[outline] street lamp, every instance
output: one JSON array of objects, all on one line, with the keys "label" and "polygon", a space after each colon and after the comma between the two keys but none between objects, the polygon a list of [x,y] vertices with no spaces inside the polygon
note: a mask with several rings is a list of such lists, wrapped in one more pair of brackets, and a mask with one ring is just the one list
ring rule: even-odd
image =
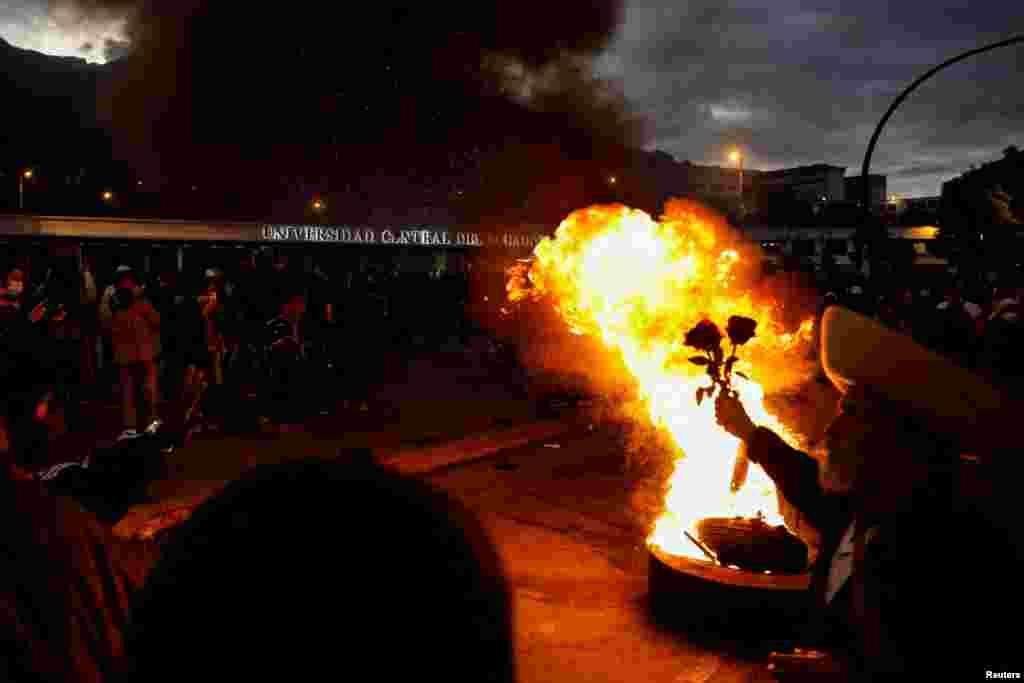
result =
[{"label": "street lamp", "polygon": [[114,194],[110,191],[104,191],[101,195],[104,202],[110,203],[113,199]]},{"label": "street lamp", "polygon": [[316,198],[311,202],[311,207],[314,213],[317,217],[318,221],[322,220],[324,213],[326,209],[326,203],[322,199]]},{"label": "street lamp", "polygon": [[744,211],[743,186],[743,155],[739,149],[733,149],[729,155],[729,160],[736,164],[738,169],[738,191],[740,214],[743,215]]},{"label": "street lamp", "polygon": [[26,180],[31,180],[34,175],[34,171],[31,169],[26,169],[19,174],[19,209],[24,211],[24,185]]},{"label": "street lamp", "polygon": [[956,63],[973,56],[1007,46],[1024,43],[1024,33],[968,51],[953,57],[930,69],[905,88],[890,105],[877,125],[871,137],[862,163],[861,172],[862,183],[861,192],[863,217],[862,224],[858,231],[857,241],[860,245],[857,250],[859,260],[861,257],[863,245],[885,238],[880,237],[878,227],[872,219],[870,212],[870,166],[874,149],[887,122],[903,101],[924,82],[940,71]]}]

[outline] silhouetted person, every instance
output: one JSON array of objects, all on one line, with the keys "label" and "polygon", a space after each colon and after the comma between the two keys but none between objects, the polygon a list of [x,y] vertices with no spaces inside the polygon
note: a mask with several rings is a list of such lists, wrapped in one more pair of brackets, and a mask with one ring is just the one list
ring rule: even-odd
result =
[{"label": "silhouetted person", "polygon": [[138,665],[130,680],[149,682],[195,680],[360,680],[399,681],[425,678],[469,682],[514,681],[514,654],[510,599],[499,558],[480,523],[462,504],[422,481],[406,478],[373,464],[365,452],[360,456],[329,461],[310,459],[257,467],[201,506],[174,532],[132,611],[133,628],[128,647]]},{"label": "silhouetted person", "polygon": [[100,303],[100,317],[110,334],[114,363],[118,367],[121,390],[122,416],[124,430],[119,438],[133,438],[138,436],[140,429],[146,429],[157,416],[157,406],[159,402],[158,377],[156,360],[160,355],[160,315],[146,296],[139,275],[128,266],[120,266],[116,273],[114,286],[105,292]]},{"label": "silhouetted person", "polygon": [[[825,314],[822,364],[842,395],[838,413],[824,436],[825,452],[815,459],[790,447],[771,430],[755,425],[737,398],[721,396],[715,401],[718,424],[744,442],[747,456],[765,471],[785,497],[821,535],[821,551],[813,569],[811,587],[815,613],[808,635],[816,646],[832,651],[870,681],[885,673],[912,672],[929,679],[959,680],[954,672],[999,671],[1014,661],[1013,632],[986,616],[1002,602],[1019,603],[1020,557],[1004,518],[997,523],[954,491],[956,466],[963,448],[977,447],[989,436],[984,431],[1008,428],[1009,410],[997,420],[978,409],[971,416],[986,429],[965,430],[964,422],[934,417],[946,411],[951,395],[961,391],[990,407],[992,391],[964,370],[933,362],[931,354],[878,329],[835,308]],[[899,355],[893,371],[873,384],[857,383],[872,373],[864,348],[883,349]],[[950,564],[946,550],[957,545],[955,539],[965,539],[992,561]],[[924,363],[932,373],[915,403],[907,402],[903,389]]]},{"label": "silhouetted person", "polygon": [[101,682],[113,680],[123,664],[123,635],[127,622],[129,595],[140,586],[158,551],[153,545],[121,541],[71,497],[52,494],[47,485],[31,476],[32,469],[44,459],[51,437],[53,371],[34,361],[33,350],[4,348],[0,363],[0,381],[3,387],[2,408],[10,448],[0,453],[0,660],[0,680],[57,683]]},{"label": "silhouetted person", "polygon": [[934,348],[953,357],[959,362],[969,365],[973,363],[979,337],[978,329],[983,313],[982,307],[963,298],[963,284],[955,283],[946,289],[944,300],[937,305],[932,315],[937,325],[933,332],[932,343]]}]

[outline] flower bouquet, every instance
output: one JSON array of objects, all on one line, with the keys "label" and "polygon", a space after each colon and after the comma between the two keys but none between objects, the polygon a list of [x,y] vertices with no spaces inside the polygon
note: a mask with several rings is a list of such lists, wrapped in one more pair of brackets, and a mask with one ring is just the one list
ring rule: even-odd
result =
[{"label": "flower bouquet", "polygon": [[[697,405],[701,404],[704,398],[713,396],[716,390],[720,390],[723,395],[735,396],[736,392],[732,387],[733,366],[739,360],[735,350],[755,336],[757,321],[741,316],[731,316],[728,321],[725,336],[712,321],[705,319],[700,322],[685,335],[684,345],[703,351],[704,355],[690,357],[689,361],[696,365],[706,367],[711,382],[711,386],[698,388],[696,394]],[[731,482],[731,490],[735,493],[745,484],[750,461],[741,452],[737,457]],[[731,354],[726,359],[722,346],[723,338],[727,335],[732,345]],[[743,373],[735,370],[735,374],[745,379],[750,379]]]}]

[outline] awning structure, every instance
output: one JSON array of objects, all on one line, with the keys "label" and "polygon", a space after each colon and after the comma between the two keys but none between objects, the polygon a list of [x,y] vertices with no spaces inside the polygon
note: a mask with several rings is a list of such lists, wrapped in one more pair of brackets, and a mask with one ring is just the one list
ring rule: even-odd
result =
[{"label": "awning structure", "polygon": [[0,216],[0,237],[44,237],[65,238],[166,241],[258,242],[258,225],[246,223],[211,223],[203,222],[114,218],[26,216],[22,215]]},{"label": "awning structure", "polygon": [[311,224],[278,224],[247,222],[205,222],[145,219],[7,215],[0,217],[0,237],[39,237],[154,241],[167,242],[222,242],[276,244],[322,244],[439,247],[461,249],[493,248],[508,251],[530,251],[546,234],[534,226],[525,226],[520,229],[501,227],[498,231],[490,232],[447,226],[418,226],[402,225],[393,227]]}]

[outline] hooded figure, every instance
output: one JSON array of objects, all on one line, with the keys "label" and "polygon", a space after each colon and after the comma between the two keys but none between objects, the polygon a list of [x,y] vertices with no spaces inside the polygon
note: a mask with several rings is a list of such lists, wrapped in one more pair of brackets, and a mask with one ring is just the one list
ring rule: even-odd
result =
[{"label": "hooded figure", "polygon": [[[1001,394],[976,376],[875,321],[835,305],[823,315],[821,356],[824,372],[841,395],[837,412],[815,457],[795,451],[770,430],[754,425],[736,398],[720,397],[715,408],[720,425],[744,441],[746,455],[769,475],[789,503],[800,510],[821,536],[820,552],[812,571],[811,591],[815,608],[806,633],[810,644],[831,651],[852,670],[871,676],[896,672],[1007,671],[1013,651],[998,621],[986,616],[1015,587],[1020,557],[1009,535],[955,488],[962,467],[960,453],[973,452],[995,457],[1015,447],[1016,435],[1006,428],[1015,413]],[[958,550],[983,549],[990,562],[960,561],[949,556]]]}]

